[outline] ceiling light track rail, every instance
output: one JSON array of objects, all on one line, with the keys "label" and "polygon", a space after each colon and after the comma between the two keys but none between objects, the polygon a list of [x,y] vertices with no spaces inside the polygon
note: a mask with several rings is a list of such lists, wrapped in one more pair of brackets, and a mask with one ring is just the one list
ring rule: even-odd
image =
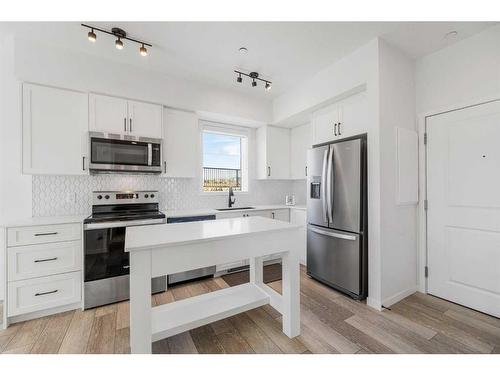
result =
[{"label": "ceiling light track rail", "polygon": [[146,46],[152,47],[152,44],[136,39],[129,37],[123,29],[115,27],[111,29],[111,31],[82,23],[81,26],[90,29],[88,36],[89,41],[96,42],[97,36],[95,33],[97,31],[106,34],[111,35],[117,38],[115,42],[115,47],[120,50],[123,49],[123,44],[122,39],[130,41],[141,45],[139,51],[142,56],[147,56],[148,52]]},{"label": "ceiling light track rail", "polygon": [[257,81],[260,81],[265,83],[265,88],[268,92],[271,89],[272,81],[260,78],[258,72],[254,72],[246,73],[238,70],[234,70],[235,73],[238,74],[237,81],[238,83],[242,83],[242,76],[244,76],[252,79],[252,86],[255,87],[257,86]]}]

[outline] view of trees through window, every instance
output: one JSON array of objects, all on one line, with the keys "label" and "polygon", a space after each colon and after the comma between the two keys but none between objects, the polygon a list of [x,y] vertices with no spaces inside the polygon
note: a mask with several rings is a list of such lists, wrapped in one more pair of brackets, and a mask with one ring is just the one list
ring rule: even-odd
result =
[{"label": "view of trees through window", "polygon": [[202,135],[203,143],[203,191],[226,191],[232,186],[234,191],[241,191],[242,182],[241,159],[241,137],[236,135],[226,134],[204,131]]}]

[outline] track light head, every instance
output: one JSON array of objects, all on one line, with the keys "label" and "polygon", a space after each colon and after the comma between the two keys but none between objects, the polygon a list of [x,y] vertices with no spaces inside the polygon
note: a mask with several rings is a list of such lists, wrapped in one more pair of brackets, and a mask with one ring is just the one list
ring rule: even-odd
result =
[{"label": "track light head", "polygon": [[88,40],[91,42],[96,42],[96,35],[94,31],[94,28],[93,30],[92,28],[90,32],[88,32]]},{"label": "track light head", "polygon": [[118,38],[115,42],[115,45],[116,49],[121,50],[124,48],[123,42],[121,40],[119,36]]},{"label": "track light head", "polygon": [[254,78],[252,82],[252,87],[256,87],[257,85],[257,83]]},{"label": "track light head", "polygon": [[238,77],[237,76],[237,81],[238,83],[242,83],[242,78],[240,73]]},{"label": "track light head", "polygon": [[266,91],[270,91],[272,86],[271,85],[269,82],[266,82],[265,87]]},{"label": "track light head", "polygon": [[143,43],[142,45],[139,50],[140,50],[141,57],[142,56],[147,56],[148,54],[148,52],[145,46],[144,45]]}]

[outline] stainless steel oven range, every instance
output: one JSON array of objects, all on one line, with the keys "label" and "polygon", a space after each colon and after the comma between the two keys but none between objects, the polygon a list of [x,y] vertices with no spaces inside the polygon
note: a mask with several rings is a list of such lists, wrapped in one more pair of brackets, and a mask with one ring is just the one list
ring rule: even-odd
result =
[{"label": "stainless steel oven range", "polygon": [[[159,211],[158,191],[100,191],[93,193],[92,215],[84,220],[84,308],[86,309],[129,299],[129,254],[124,251],[126,228],[130,226],[162,224],[166,222],[166,216]],[[152,279],[152,293],[158,293],[166,290],[166,276]]]}]

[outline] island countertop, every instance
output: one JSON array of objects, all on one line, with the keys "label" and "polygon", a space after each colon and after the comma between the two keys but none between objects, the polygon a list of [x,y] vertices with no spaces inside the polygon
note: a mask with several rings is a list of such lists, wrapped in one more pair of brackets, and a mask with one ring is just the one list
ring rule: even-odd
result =
[{"label": "island countertop", "polygon": [[144,250],[170,246],[214,240],[222,238],[239,237],[250,235],[254,233],[295,229],[300,227],[300,225],[262,217],[241,217],[207,221],[193,222],[129,227],[126,232],[125,251],[131,251]]}]

